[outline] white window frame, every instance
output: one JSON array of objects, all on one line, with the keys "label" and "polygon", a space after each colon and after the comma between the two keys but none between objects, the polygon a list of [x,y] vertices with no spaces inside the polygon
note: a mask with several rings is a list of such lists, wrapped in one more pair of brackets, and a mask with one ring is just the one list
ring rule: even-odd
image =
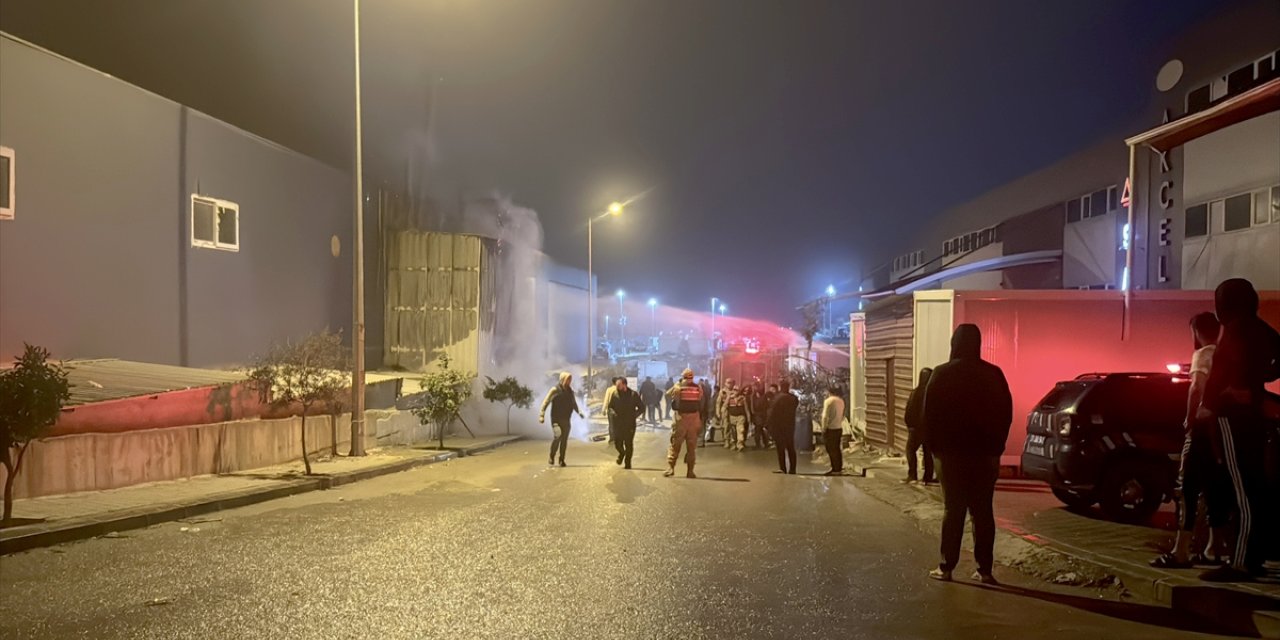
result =
[{"label": "white window frame", "polygon": [[0,155],[8,159],[8,200],[9,206],[5,207],[0,207],[0,220],[11,220],[15,219],[16,202],[16,159],[14,150],[10,147],[0,146]]},{"label": "white window frame", "polygon": [[[225,251],[238,252],[240,245],[239,205],[233,202],[212,197],[193,193],[191,199],[190,219],[191,243],[193,247],[208,248]],[[213,241],[198,239],[195,235],[195,206],[198,200],[215,206],[215,212],[213,222]],[[218,240],[219,236],[218,224],[219,220],[218,209],[230,209],[235,212],[236,224],[236,238],[233,244],[223,243]]]}]

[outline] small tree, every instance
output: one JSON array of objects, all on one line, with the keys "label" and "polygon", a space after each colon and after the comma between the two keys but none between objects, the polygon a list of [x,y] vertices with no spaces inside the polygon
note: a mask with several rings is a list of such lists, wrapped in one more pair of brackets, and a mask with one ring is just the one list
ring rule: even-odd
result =
[{"label": "small tree", "polygon": [[421,402],[410,411],[425,425],[433,424],[437,427],[440,447],[444,449],[445,431],[457,416],[462,406],[473,395],[472,384],[476,375],[450,369],[450,358],[446,355],[440,355],[440,370],[424,375],[421,382],[423,393]]},{"label": "small tree", "polygon": [[811,355],[813,347],[813,341],[819,330],[821,318],[820,310],[817,303],[815,302],[804,305],[801,310],[803,322],[801,329],[801,335],[805,338],[807,345],[807,350]]},{"label": "small tree", "polygon": [[59,364],[48,362],[50,352],[44,348],[27,344],[24,353],[17,359],[13,368],[0,373],[0,462],[6,471],[3,499],[3,514],[0,521],[8,521],[12,519],[13,487],[31,441],[43,436],[57,420],[63,407],[69,399],[69,386],[66,369]]},{"label": "small tree", "polygon": [[518,380],[513,377],[508,377],[500,381],[496,381],[490,377],[486,376],[486,384],[482,394],[487,401],[498,403],[505,403],[507,407],[507,434],[510,435],[510,414],[513,407],[519,407],[523,409],[529,409],[534,399],[532,390],[520,384]]},{"label": "small tree", "polygon": [[347,375],[343,370],[347,362],[346,351],[340,334],[326,331],[310,335],[298,342],[286,342],[273,345],[265,356],[259,357],[248,377],[266,394],[270,403],[277,407],[290,407],[296,405],[301,408],[301,443],[305,474],[312,474],[306,438],[306,420],[316,403],[324,403],[337,395],[347,382]]}]

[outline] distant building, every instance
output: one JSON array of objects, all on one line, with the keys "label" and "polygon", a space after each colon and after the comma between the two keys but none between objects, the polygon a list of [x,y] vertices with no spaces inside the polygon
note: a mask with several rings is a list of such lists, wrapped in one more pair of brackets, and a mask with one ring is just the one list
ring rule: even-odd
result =
[{"label": "distant building", "polygon": [[164,364],[210,366],[243,363],[275,341],[312,330],[349,327],[351,320],[351,194],[349,174],[14,37],[0,34],[0,140],[5,197],[0,226],[0,361],[19,353],[24,341],[49,347],[58,358],[112,357]]},{"label": "distant building", "polygon": [[[1195,28],[1175,46],[1167,63],[1139,82],[1151,88],[1151,106],[1129,130],[1117,131],[1048,167],[997,188],[972,201],[949,209],[924,228],[914,241],[862,285],[876,297],[919,290],[1064,289],[1206,289],[1231,276],[1249,277],[1260,289],[1280,289],[1280,123],[1280,113],[1263,108],[1266,99],[1253,99],[1249,105],[1226,104],[1252,90],[1280,82],[1280,4],[1252,3]],[[1190,118],[1212,108],[1233,110],[1239,117],[1222,128],[1160,154],[1141,147],[1137,152],[1135,225],[1129,233],[1126,184],[1130,161],[1125,139],[1168,123]],[[1135,262],[1132,274],[1125,270],[1127,243],[1133,243]]]}]

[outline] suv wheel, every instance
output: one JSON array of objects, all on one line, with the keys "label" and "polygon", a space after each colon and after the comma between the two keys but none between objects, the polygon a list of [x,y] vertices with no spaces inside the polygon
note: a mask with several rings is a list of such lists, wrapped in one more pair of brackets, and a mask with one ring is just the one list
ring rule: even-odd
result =
[{"label": "suv wheel", "polygon": [[1056,486],[1052,488],[1053,495],[1067,506],[1070,510],[1085,510],[1092,506],[1097,500],[1093,497],[1093,493],[1078,493],[1068,489]]},{"label": "suv wheel", "polygon": [[1158,464],[1143,460],[1126,459],[1115,461],[1106,472],[1098,491],[1098,499],[1103,512],[1108,518],[1123,522],[1136,523],[1148,521],[1158,509],[1164,498],[1163,473]]}]

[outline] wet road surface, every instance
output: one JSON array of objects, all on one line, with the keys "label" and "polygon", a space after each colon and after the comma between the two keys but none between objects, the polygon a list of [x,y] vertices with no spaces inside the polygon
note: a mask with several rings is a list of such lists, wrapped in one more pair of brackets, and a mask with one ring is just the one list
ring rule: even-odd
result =
[{"label": "wet road surface", "polygon": [[826,478],[802,460],[800,476],[774,475],[774,452],[701,449],[698,480],[661,477],[666,443],[661,433],[637,435],[636,470],[623,471],[600,443],[570,443],[568,469],[546,467],[546,441],[524,441],[489,453],[319,492],[204,516],[211,521],[168,525],[0,558],[0,638],[574,638],[1083,638],[1164,639],[1217,637],[1161,608],[1101,600],[1087,590],[1054,589],[997,567],[1007,586],[995,590],[970,583],[971,557],[961,564],[956,584],[930,582],[924,575],[936,562],[936,543],[891,507],[864,495],[851,478]]}]

